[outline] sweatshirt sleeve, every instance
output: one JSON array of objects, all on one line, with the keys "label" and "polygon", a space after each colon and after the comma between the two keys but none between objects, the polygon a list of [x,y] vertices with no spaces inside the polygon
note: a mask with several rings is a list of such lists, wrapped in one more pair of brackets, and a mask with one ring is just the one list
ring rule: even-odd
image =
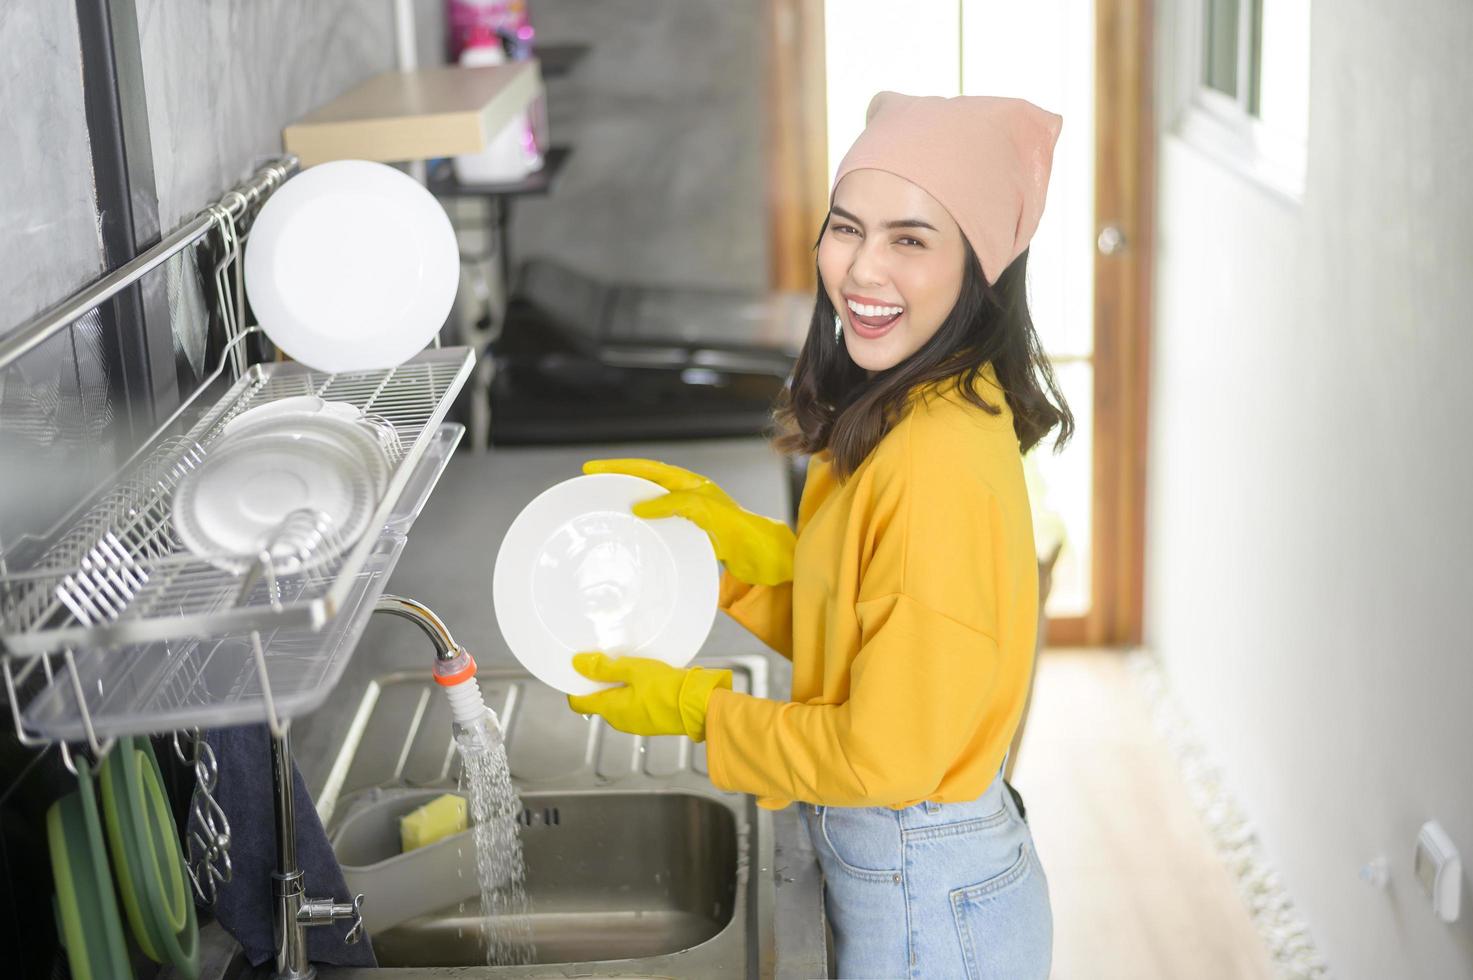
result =
[{"label": "sweatshirt sleeve", "polygon": [[993,684],[999,659],[993,638],[898,592],[858,604],[864,643],[852,664],[849,699],[840,705],[780,702],[724,690],[713,691],[708,708],[707,766],[712,782],[721,789],[751,793],[766,798],[795,799],[835,806],[889,805],[925,797],[940,783],[946,768],[974,731],[985,699],[980,695]]},{"label": "sweatshirt sleeve", "polygon": [[774,586],[757,586],[742,582],[723,569],[720,584],[718,607],[772,649],[791,661],[793,655],[792,582]]}]

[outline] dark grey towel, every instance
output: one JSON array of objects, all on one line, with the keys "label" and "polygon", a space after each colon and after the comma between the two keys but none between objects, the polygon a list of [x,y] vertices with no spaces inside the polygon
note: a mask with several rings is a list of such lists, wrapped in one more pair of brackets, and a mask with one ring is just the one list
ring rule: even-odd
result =
[{"label": "dark grey towel", "polygon": [[[218,760],[219,778],[214,795],[230,823],[232,880],[219,886],[217,900],[210,909],[218,922],[240,942],[250,963],[255,967],[274,958],[272,876],[275,866],[276,845],[269,731],[265,725],[215,729],[205,735]],[[305,875],[306,897],[351,901],[341,870],[299,771],[293,766],[297,859]],[[309,959],[316,962],[344,966],[377,966],[371,944],[366,936],[353,946],[343,942],[351,923],[341,922],[306,929]]]}]

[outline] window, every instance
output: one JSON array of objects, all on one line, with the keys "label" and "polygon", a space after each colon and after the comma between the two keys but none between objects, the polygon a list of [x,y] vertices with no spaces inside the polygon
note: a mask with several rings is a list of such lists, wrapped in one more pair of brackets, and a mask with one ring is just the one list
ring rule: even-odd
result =
[{"label": "window", "polygon": [[1197,0],[1187,8],[1197,15],[1186,19],[1178,50],[1187,56],[1180,62],[1188,79],[1176,133],[1246,175],[1295,200],[1303,193],[1309,104],[1310,0]]},{"label": "window", "polygon": [[1242,44],[1242,15],[1249,14],[1249,7],[1259,7],[1259,0],[1249,3],[1241,3],[1237,0],[1205,0],[1206,13],[1204,19],[1203,39],[1202,82],[1208,87],[1237,100],[1240,96],[1238,62],[1240,48],[1251,52],[1251,45]]}]

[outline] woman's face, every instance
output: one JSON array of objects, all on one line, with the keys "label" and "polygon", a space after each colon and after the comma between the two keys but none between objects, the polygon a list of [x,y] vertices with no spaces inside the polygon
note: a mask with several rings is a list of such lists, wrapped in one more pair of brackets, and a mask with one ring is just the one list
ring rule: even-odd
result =
[{"label": "woman's face", "polygon": [[891,368],[917,351],[932,337],[953,308],[961,291],[965,258],[964,236],[947,211],[928,193],[906,179],[880,170],[862,169],[849,172],[836,187],[827,227],[818,247],[818,268],[827,293],[842,322],[846,349],[855,363],[873,373]]}]

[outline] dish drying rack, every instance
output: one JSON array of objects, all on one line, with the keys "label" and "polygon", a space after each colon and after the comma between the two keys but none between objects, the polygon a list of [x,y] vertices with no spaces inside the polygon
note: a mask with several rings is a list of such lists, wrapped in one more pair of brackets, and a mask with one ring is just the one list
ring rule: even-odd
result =
[{"label": "dish drying rack", "polygon": [[[259,205],[298,168],[294,156],[271,163],[154,247],[0,339],[2,369],[183,250],[215,236],[215,304],[227,341],[217,367],[107,483],[49,531],[0,551],[0,667],[18,739],[24,745],[57,743],[66,768],[77,772],[67,743],[82,743],[99,761],[122,735],[174,732],[174,753],[195,771],[186,861],[195,894],[212,904],[218,883],[231,881],[230,826],[212,793],[220,774],[203,729],[265,721],[270,727],[276,857],[273,884],[276,977],[305,980],[315,975],[306,953],[306,928],[352,919],[348,943],[362,935],[361,894],[350,902],[310,898],[297,860],[289,719],[318,707],[337,683],[403,549],[407,535],[465,430],[443,419],[473,367],[471,349],[433,346],[393,369],[327,374],[291,362],[248,363],[246,339],[260,330],[245,324],[242,247]],[[378,430],[389,467],[365,531],[356,541],[339,540],[322,514],[293,511],[244,573],[238,556],[197,555],[186,549],[173,527],[172,505],[179,483],[221,443],[226,425],[246,411],[301,394],[350,403]]]},{"label": "dish drying rack", "polygon": [[[464,430],[441,423],[475,362],[470,349],[431,347],[395,368],[330,375],[288,362],[247,363],[245,340],[260,329],[246,326],[240,262],[247,228],[259,204],[297,168],[294,157],[270,165],[146,253],[12,333],[0,346],[2,367],[184,249],[215,234],[223,259],[214,266],[217,306],[228,342],[215,370],[110,481],[36,544],[0,555],[0,664],[17,734],[23,745],[60,742],[68,766],[67,742],[83,742],[100,758],[118,736],[267,721],[279,737],[290,718],[318,707],[339,678],[416,518]],[[385,446],[391,469],[366,532],[356,542],[338,541],[324,524],[297,525],[301,550],[330,557],[307,563],[272,561],[266,553],[242,576],[222,557],[188,552],[172,526],[173,491],[220,443],[226,424],[245,411],[300,394],[351,403],[394,437]]]}]

